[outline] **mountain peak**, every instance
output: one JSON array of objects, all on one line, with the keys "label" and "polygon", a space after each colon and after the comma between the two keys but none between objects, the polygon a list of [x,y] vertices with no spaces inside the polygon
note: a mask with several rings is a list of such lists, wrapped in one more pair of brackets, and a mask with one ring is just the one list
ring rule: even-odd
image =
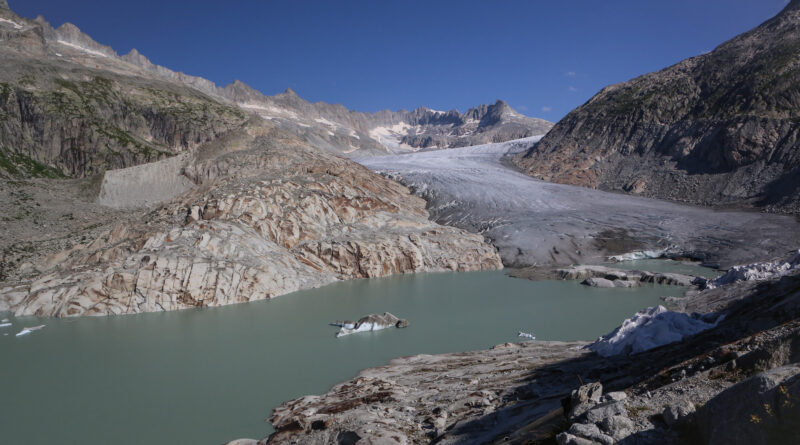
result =
[{"label": "mountain peak", "polygon": [[7,0],[0,0],[0,10],[10,10]]},{"label": "mountain peak", "polygon": [[289,87],[285,90],[284,94],[291,96],[295,96],[298,97],[297,93],[290,87]]}]

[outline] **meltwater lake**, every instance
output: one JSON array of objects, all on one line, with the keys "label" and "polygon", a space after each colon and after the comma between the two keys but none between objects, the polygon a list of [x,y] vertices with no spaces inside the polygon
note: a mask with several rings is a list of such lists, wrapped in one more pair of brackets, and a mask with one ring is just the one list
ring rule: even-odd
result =
[{"label": "meltwater lake", "polygon": [[[342,282],[321,288],[293,293],[270,300],[217,308],[122,316],[72,319],[14,318],[5,313],[14,326],[0,328],[0,444],[178,444],[220,444],[239,437],[263,438],[272,431],[265,419],[279,403],[304,395],[325,392],[335,384],[355,376],[362,369],[381,365],[399,356],[484,349],[500,343],[523,340],[517,337],[518,330],[535,333],[537,340],[591,340],[606,333],[640,309],[661,303],[659,296],[681,296],[685,288],[651,285],[633,289],[596,289],[568,281],[531,281],[507,277],[503,271],[484,272],[421,274]],[[350,335],[337,339],[331,322],[387,311],[410,321],[411,327]],[[45,328],[21,337],[14,337],[23,327],[45,324]]]}]

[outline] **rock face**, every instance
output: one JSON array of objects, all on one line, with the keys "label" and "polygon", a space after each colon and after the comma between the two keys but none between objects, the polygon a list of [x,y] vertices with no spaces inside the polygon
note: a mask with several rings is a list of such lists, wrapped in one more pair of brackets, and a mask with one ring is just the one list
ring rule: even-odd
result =
[{"label": "rock face", "polygon": [[800,442],[800,373],[800,364],[794,364],[773,369],[759,374],[735,385],[713,398],[698,411],[698,423],[704,442],[710,445],[740,443],[759,445]]},{"label": "rock face", "polygon": [[779,15],[760,26],[725,43],[710,53],[686,60],[664,70],[608,87],[559,122],[541,142],[516,158],[515,162],[529,174],[550,181],[627,192],[653,197],[710,205],[752,205],[783,212],[800,213],[800,163],[798,111],[800,107],[800,74],[796,68],[800,49],[800,1],[793,0]]},{"label": "rock face", "polygon": [[635,287],[645,283],[682,286],[691,286],[697,277],[674,273],[662,273],[632,270],[626,270],[603,266],[579,265],[566,268],[556,269],[554,273],[558,279],[567,280],[583,280],[582,284],[595,287]]},{"label": "rock face", "polygon": [[193,181],[194,188],[151,212],[139,211],[138,222],[121,223],[89,243],[78,245],[37,265],[37,273],[8,284],[0,293],[0,310],[11,310],[20,315],[61,316],[118,314],[212,306],[263,299],[343,279],[374,277],[421,271],[460,271],[502,268],[498,254],[480,236],[430,223],[422,199],[411,196],[404,187],[382,178],[353,163],[315,149],[266,124],[262,127],[250,124],[240,147],[210,144],[193,153],[193,159],[177,173]]},{"label": "rock face", "polygon": [[240,127],[249,115],[258,115],[312,145],[346,156],[383,154],[431,148],[443,148],[509,140],[544,133],[553,123],[519,114],[503,101],[473,108],[462,114],[457,111],[439,112],[422,107],[412,111],[362,113],[351,111],[340,105],[306,102],[292,90],[273,96],[266,96],[238,81],[225,87],[217,87],[213,82],[153,64],[135,49],[121,57],[111,48],[97,42],[69,22],[54,30],[44,19],[27,20],[0,4],[0,54],[5,62],[0,70],[0,174],[30,176],[28,165],[53,168],[61,174],[74,177],[92,176],[107,170],[150,162],[174,155],[216,139],[229,130]]},{"label": "rock face", "polygon": [[154,161],[180,153],[216,139],[230,130],[241,127],[247,119],[247,114],[232,104],[225,104],[189,87],[147,76],[134,69],[125,70],[122,62],[110,48],[98,44],[69,23],[55,30],[44,20],[28,20],[0,7],[0,54],[5,62],[0,70],[0,175],[13,177],[56,176],[84,177],[101,174],[108,169],[120,168]]},{"label": "rock face", "polygon": [[[480,237],[429,222],[424,200],[411,196],[407,189],[328,152],[339,152],[314,136],[326,129],[329,122],[291,91],[271,100],[239,83],[220,89],[211,82],[156,66],[135,50],[122,58],[69,23],[55,29],[42,19],[28,20],[0,7],[0,54],[5,62],[0,70],[0,202],[4,222],[0,242],[0,310],[11,310],[20,315],[61,316],[121,314],[221,305],[267,298],[344,279],[384,276],[397,273],[494,269],[502,267],[497,253]],[[488,128],[518,116],[500,104],[474,112]],[[434,124],[429,112],[416,113],[418,123]],[[296,132],[310,119],[315,122],[312,133]],[[285,120],[268,115],[276,110]],[[356,113],[354,119],[369,120]]]}]

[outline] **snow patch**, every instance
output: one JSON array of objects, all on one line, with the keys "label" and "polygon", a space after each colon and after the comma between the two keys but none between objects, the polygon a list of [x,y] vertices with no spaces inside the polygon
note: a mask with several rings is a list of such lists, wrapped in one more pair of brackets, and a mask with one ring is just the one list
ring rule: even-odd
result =
[{"label": "snow patch", "polygon": [[398,150],[406,152],[409,151],[416,151],[419,149],[406,144],[401,144],[400,141],[402,137],[408,135],[411,129],[418,131],[422,127],[413,127],[405,122],[401,122],[390,127],[384,126],[380,126],[369,130],[369,136],[376,141],[387,148],[391,151]]},{"label": "snow patch", "polygon": [[12,323],[6,322],[2,323],[0,323],[0,328],[2,328],[12,326]]},{"label": "snow patch", "polygon": [[0,23],[7,23],[11,25],[16,29],[19,30],[23,28],[24,27],[20,24],[11,20],[0,18]]},{"label": "snow patch", "polygon": [[61,40],[57,40],[57,43],[67,46],[92,55],[108,58],[108,55],[98,51],[94,50],[72,43]]},{"label": "snow patch", "polygon": [[339,127],[339,125],[324,118],[315,118],[314,120],[317,122],[327,126],[334,127],[334,128]]},{"label": "snow patch", "polygon": [[237,105],[242,108],[258,112],[262,117],[269,118],[283,116],[294,118],[298,118],[297,114],[292,111],[269,105],[248,102],[246,103],[238,103]]},{"label": "snow patch", "polygon": [[680,341],[684,338],[714,327],[721,321],[722,317],[716,319],[713,323],[703,320],[703,316],[696,314],[689,314],[670,311],[662,306],[648,308],[636,313],[633,317],[627,319],[615,330],[586,347],[604,357],[623,354],[630,355],[640,353],[664,345]]},{"label": "snow patch", "polygon": [[796,269],[800,268],[800,250],[796,250],[790,257],[785,260],[773,262],[755,263],[747,265],[741,265],[732,267],[727,273],[713,280],[706,281],[706,289],[713,289],[725,285],[741,281],[757,281],[778,278],[787,274]]}]

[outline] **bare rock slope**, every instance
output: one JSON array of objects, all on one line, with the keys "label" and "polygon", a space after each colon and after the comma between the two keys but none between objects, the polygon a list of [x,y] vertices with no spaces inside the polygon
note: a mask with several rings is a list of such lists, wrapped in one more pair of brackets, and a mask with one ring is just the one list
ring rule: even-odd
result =
[{"label": "bare rock slope", "polygon": [[498,254],[480,236],[430,223],[423,200],[410,195],[408,190],[353,163],[313,148],[266,123],[261,126],[250,124],[240,137],[243,141],[239,149],[214,145],[201,147],[177,174],[191,180],[195,187],[153,210],[131,210],[137,215],[85,242],[38,262],[32,270],[16,272],[0,292],[0,310],[12,310],[18,315],[63,316],[118,314],[212,306],[263,299],[341,279],[384,276],[389,274],[423,271],[458,271],[502,268]]},{"label": "bare rock slope", "polygon": [[738,205],[757,206],[774,211],[796,213],[800,211],[800,151],[798,147],[800,98],[798,62],[800,54],[800,1],[793,0],[779,15],[758,27],[723,44],[710,53],[688,59],[666,69],[606,88],[561,120],[541,142],[516,158],[516,163],[532,176],[550,181],[633,193],[647,196],[715,206]]}]

